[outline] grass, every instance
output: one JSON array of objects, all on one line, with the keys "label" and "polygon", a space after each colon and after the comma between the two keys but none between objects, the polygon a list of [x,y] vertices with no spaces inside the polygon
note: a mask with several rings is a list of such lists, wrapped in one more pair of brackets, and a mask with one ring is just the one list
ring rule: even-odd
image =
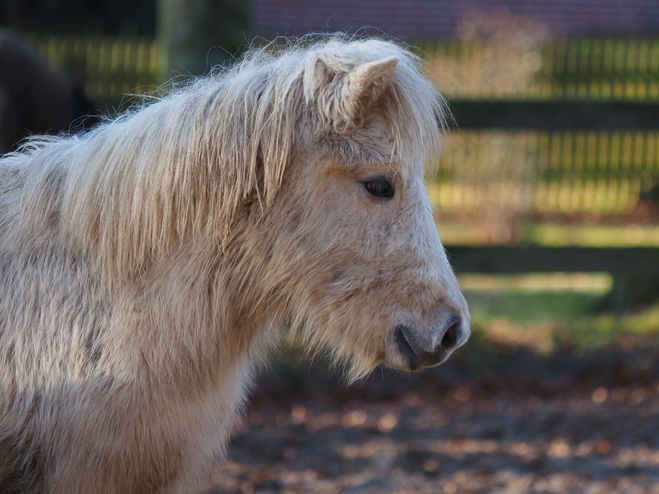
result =
[{"label": "grass", "polygon": [[639,224],[621,225],[568,225],[540,223],[527,225],[523,234],[526,240],[536,244],[551,246],[570,245],[598,247],[602,246],[611,247],[652,246],[659,246],[659,225],[643,225]]},{"label": "grass", "polygon": [[494,276],[464,276],[461,280],[472,316],[472,326],[476,342],[500,344],[511,347],[526,347],[542,354],[550,354],[559,348],[568,347],[578,352],[585,352],[606,347],[640,345],[659,337],[659,304],[627,314],[600,313],[598,309],[612,282],[608,275],[533,275],[512,277]]},{"label": "grass", "polygon": [[[542,222],[525,222],[519,226],[519,239],[521,243],[545,246],[622,247],[650,247],[659,246],[659,224],[651,224],[605,225],[601,224],[557,224]],[[455,245],[482,245],[491,243],[487,234],[487,229],[480,221],[445,221],[440,218],[437,222],[437,227],[443,243],[448,246]]]}]

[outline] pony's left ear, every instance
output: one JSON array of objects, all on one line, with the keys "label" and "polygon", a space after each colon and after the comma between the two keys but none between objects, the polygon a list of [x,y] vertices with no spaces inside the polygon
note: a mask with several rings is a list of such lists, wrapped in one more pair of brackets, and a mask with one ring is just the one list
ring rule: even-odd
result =
[{"label": "pony's left ear", "polygon": [[351,124],[358,124],[369,109],[378,102],[389,85],[394,75],[398,60],[394,57],[389,57],[359,66],[345,76],[342,92],[343,106],[347,118]]}]

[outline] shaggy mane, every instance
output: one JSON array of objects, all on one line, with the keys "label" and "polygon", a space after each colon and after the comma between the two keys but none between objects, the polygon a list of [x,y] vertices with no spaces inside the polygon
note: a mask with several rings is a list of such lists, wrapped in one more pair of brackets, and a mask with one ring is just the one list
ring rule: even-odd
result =
[{"label": "shaggy mane", "polygon": [[337,120],[337,110],[330,101],[345,74],[359,65],[393,56],[398,60],[395,75],[380,106],[397,124],[394,130],[394,150],[413,149],[428,164],[434,163],[444,119],[443,102],[423,73],[422,61],[405,49],[389,42],[372,39],[357,41],[341,36],[302,39],[279,50],[273,44],[250,51],[233,67],[196,80],[153,103],[142,106],[84,135],[32,139],[19,151],[0,160],[0,209],[19,206],[24,210],[0,217],[3,229],[10,233],[0,244],[27,251],[38,244],[39,231],[58,223],[61,244],[87,252],[113,280],[141,273],[152,261],[172,252],[190,235],[202,235],[213,239],[220,248],[226,244],[237,215],[245,203],[257,201],[265,212],[274,202],[296,147],[300,124],[311,122],[315,127],[308,137],[327,142],[348,141],[350,128]]}]

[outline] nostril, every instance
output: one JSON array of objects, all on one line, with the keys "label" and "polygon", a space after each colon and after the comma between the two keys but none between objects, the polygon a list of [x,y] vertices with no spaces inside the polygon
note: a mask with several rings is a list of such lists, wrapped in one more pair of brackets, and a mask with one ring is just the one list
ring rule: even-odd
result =
[{"label": "nostril", "polygon": [[444,349],[449,350],[456,346],[459,338],[460,329],[462,322],[460,318],[455,318],[457,319],[452,320],[445,332],[442,338],[441,343],[441,347]]}]

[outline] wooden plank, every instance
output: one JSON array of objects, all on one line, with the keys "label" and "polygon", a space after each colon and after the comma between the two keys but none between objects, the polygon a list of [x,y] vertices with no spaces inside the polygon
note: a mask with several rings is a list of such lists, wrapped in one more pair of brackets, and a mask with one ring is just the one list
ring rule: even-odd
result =
[{"label": "wooden plank", "polygon": [[654,276],[659,275],[659,247],[631,247],[627,248],[595,247],[486,246],[448,246],[447,251],[451,262],[457,273],[511,274],[565,272],[607,272],[613,274],[632,274]]},{"label": "wooden plank", "polygon": [[452,99],[449,105],[459,129],[486,129],[490,128],[509,129],[617,129],[652,129],[659,128],[659,105],[655,103],[624,103],[620,102],[608,103],[602,102],[596,103],[578,100],[570,101],[534,101],[476,100]]}]

